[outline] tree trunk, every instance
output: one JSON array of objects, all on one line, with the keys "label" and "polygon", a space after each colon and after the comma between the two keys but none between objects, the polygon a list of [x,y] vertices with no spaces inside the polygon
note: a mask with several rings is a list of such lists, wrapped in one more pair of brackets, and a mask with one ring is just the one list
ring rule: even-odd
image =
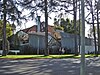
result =
[{"label": "tree trunk", "polygon": [[3,0],[3,5],[4,9],[3,12],[4,16],[3,21],[3,51],[2,56],[6,56],[7,54],[7,50],[6,45],[7,47],[6,39],[7,41],[6,36],[6,0]]},{"label": "tree trunk", "polygon": [[45,54],[43,55],[48,56],[49,55],[48,44],[48,18],[47,5],[47,0],[45,0]]},{"label": "tree trunk", "polygon": [[73,0],[73,5],[74,17],[74,25],[75,35],[75,39],[74,37],[75,41],[75,56],[79,55],[78,54],[78,50],[77,39],[77,32],[76,34],[77,31],[76,26],[76,22],[77,12],[76,14],[77,10],[77,2],[76,1],[78,0]]},{"label": "tree trunk", "polygon": [[81,22],[80,11],[80,4],[81,4],[79,0],[79,54],[80,52],[80,48],[81,42],[80,31],[81,25],[80,27],[81,23],[80,20]]},{"label": "tree trunk", "polygon": [[93,11],[92,0],[91,2],[91,10],[92,16],[93,28],[93,34],[94,38],[95,50],[95,55],[98,56],[97,53],[96,40],[95,30],[94,21],[94,16]]},{"label": "tree trunk", "polygon": [[97,7],[97,29],[98,41],[98,54],[100,54],[100,34],[99,31],[100,33],[99,26],[99,18],[98,9],[98,5]]}]

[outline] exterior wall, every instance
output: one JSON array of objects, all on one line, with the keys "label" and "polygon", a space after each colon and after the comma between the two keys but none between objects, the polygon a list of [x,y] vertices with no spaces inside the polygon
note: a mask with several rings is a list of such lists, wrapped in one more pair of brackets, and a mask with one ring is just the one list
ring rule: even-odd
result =
[{"label": "exterior wall", "polygon": [[29,37],[29,44],[32,48],[36,48],[36,50],[39,46],[39,49],[44,49],[45,47],[45,37],[40,35],[38,35],[30,34]]},{"label": "exterior wall", "polygon": [[[62,32],[60,33],[61,35],[61,46],[62,48],[71,49],[71,52],[74,53],[75,46],[75,42],[74,35],[72,34]],[[86,49],[86,53],[90,51],[91,52],[95,51],[94,50],[93,41],[93,39],[87,38],[85,38],[85,43]],[[77,35],[77,47],[79,44],[79,37]],[[91,49],[92,49],[92,50],[91,51]]]},{"label": "exterior wall", "polygon": [[[37,50],[39,46],[39,50],[44,50],[45,48],[45,38],[44,33],[39,34],[37,33],[31,34],[33,33],[29,34],[29,46],[32,47],[33,51],[35,48]],[[75,46],[75,42],[74,35],[62,32],[60,33],[61,37],[61,47],[67,49],[65,50],[70,50],[72,54],[73,52],[74,54]],[[90,49],[94,50],[94,47],[92,47],[92,43],[93,43],[91,39],[87,39],[86,37],[86,45],[85,43],[86,47],[86,53],[90,51],[92,50]],[[77,35],[78,40],[77,38],[77,47],[78,45],[79,39]],[[48,41],[52,38],[50,37],[49,37]],[[39,40],[39,41],[38,42],[38,40]],[[54,41],[53,40],[53,42],[54,42]]]},{"label": "exterior wall", "polygon": [[[95,52],[95,46],[85,46],[85,52],[87,55],[88,53],[94,53]],[[81,54],[81,48],[80,48],[80,54]],[[97,48],[98,49],[98,47]],[[81,46],[80,46],[81,47]]]},{"label": "exterior wall", "polygon": [[73,49],[75,48],[74,39],[72,38],[62,38],[61,40],[61,44],[62,48]]},{"label": "exterior wall", "polygon": [[87,38],[86,36],[85,41],[85,45],[88,46],[92,46],[94,44],[93,39]]},{"label": "exterior wall", "polygon": [[[74,43],[75,39],[74,41],[74,35],[67,33],[62,32],[60,33],[61,35],[61,47],[67,49],[67,50],[71,50],[71,53],[74,53],[75,45],[75,41]],[[78,44],[77,45],[78,47]]]}]

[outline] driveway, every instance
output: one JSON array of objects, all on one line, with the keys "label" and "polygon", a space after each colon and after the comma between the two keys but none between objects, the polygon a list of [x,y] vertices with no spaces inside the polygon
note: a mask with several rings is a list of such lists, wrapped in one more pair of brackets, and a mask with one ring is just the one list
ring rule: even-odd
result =
[{"label": "driveway", "polygon": [[[80,70],[80,59],[73,59],[68,58],[66,59],[32,59],[18,60],[4,59],[0,59],[0,75],[79,75],[80,73],[79,74]],[[94,61],[94,58],[88,59],[90,58],[86,59],[87,64],[85,65],[87,65],[86,68],[86,75],[100,75],[100,60],[98,59]]]}]

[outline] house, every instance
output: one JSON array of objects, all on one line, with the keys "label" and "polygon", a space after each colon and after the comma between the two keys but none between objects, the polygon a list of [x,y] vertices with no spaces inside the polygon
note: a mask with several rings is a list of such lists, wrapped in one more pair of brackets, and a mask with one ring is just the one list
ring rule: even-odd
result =
[{"label": "house", "polygon": [[[40,26],[40,32],[38,32],[37,28],[38,30],[37,25],[33,25],[32,27],[27,28],[20,31],[19,32],[18,34],[20,34],[19,37],[23,39],[25,35],[23,35],[24,33],[28,34],[28,39],[27,37],[28,41],[28,42],[29,47],[27,47],[28,48],[30,48],[26,50],[31,50],[31,54],[32,52],[34,54],[35,52],[35,54],[39,52],[37,51],[41,50],[39,53],[43,53],[43,50],[45,50],[45,25],[43,21]],[[54,26],[50,25],[48,25],[48,40],[50,48],[53,48],[51,47],[53,43],[54,44],[58,41],[54,41],[56,40],[54,36],[53,38],[54,34],[56,37]],[[23,46],[21,49],[22,54],[24,52],[25,54],[25,51],[22,51],[26,49],[26,46],[27,42],[26,44],[21,43],[21,46]],[[20,40],[20,42],[23,42],[23,40]],[[52,40],[51,38],[50,34],[51,36],[52,34]]]},{"label": "house", "polygon": [[[23,29],[17,32],[19,40],[20,40],[20,44],[24,44],[23,43],[28,41],[28,34],[31,33],[38,32],[37,29],[37,25],[34,25],[28,28]],[[53,34],[55,30],[54,31],[54,26],[50,25],[48,25],[48,33]],[[43,21],[40,26],[40,32],[45,32],[45,26]]]},{"label": "house", "polygon": [[[61,48],[65,50],[66,53],[74,53],[75,51],[75,36],[74,34],[66,33],[60,30],[61,31],[57,30],[56,32],[54,26],[52,26],[48,25],[48,46],[50,50],[53,50],[49,52],[53,53],[57,53],[55,54],[59,53],[59,49]],[[37,31],[37,25],[35,25],[31,27],[21,30],[21,32],[26,33],[25,35],[23,35],[21,33],[22,37],[23,38],[27,40],[28,39],[28,44],[24,44],[24,46],[22,42],[23,50],[25,49],[30,50],[32,51],[30,51],[31,53],[40,54],[44,52],[43,50],[45,50],[45,32],[44,23],[41,23],[40,30],[40,32]],[[93,43],[91,39],[87,38],[85,38],[86,42],[85,43],[86,46],[91,46]],[[79,37],[77,34],[77,48],[79,44]],[[28,37],[26,35],[27,33],[28,35]],[[26,46],[27,45],[29,46]],[[30,49],[27,49],[28,48]]]},{"label": "house", "polygon": [[[34,53],[41,54],[43,54],[45,49],[45,33],[43,32],[36,32],[32,33],[29,33],[29,46],[33,49]],[[49,32],[48,37],[48,46],[50,51],[49,52],[49,53],[56,54],[60,51],[59,50],[60,44],[58,40],[56,40]]]}]

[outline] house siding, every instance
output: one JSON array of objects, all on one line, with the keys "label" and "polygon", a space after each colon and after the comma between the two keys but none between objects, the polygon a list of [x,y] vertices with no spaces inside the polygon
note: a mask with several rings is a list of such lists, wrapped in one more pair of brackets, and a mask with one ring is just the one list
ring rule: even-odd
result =
[{"label": "house siding", "polygon": [[[29,45],[33,48],[37,49],[39,47],[39,49],[45,49],[45,37],[40,35],[29,34],[29,38],[30,36],[29,41]],[[38,44],[38,39],[39,41],[39,46]]]},{"label": "house siding", "polygon": [[[62,32],[60,33],[61,35],[61,47],[67,49],[67,50],[71,50],[71,53],[74,53],[75,47],[75,42],[74,35],[72,34]],[[78,43],[78,38],[77,41]],[[78,44],[77,45],[78,47]]]},{"label": "house siding", "polygon": [[[74,52],[75,48],[75,37],[74,39],[75,35],[67,33],[62,32],[60,33],[61,35],[61,47],[67,49],[71,49],[71,53],[74,53],[75,51]],[[85,41],[86,51],[88,50],[87,49],[91,51],[89,48],[91,48],[93,45],[93,39],[85,37]],[[79,44],[79,36],[77,34],[77,48]],[[88,52],[86,52],[86,53],[87,53]]]}]

